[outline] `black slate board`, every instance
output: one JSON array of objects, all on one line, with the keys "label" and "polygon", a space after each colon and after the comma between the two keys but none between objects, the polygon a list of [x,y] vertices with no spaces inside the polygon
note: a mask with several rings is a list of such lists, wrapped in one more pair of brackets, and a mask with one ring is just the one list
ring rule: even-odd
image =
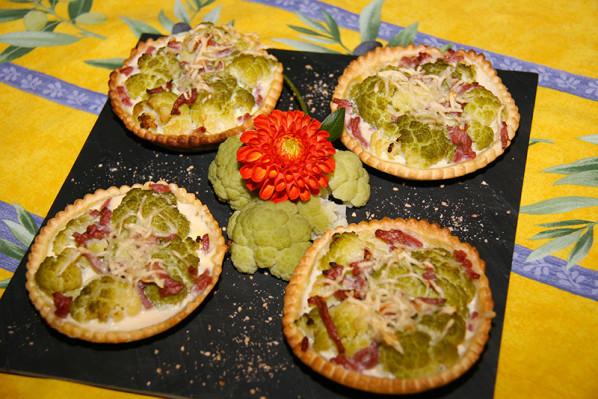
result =
[{"label": "black slate board", "polygon": [[[286,284],[264,273],[249,276],[236,272],[227,255],[221,278],[215,290],[198,310],[173,329],[158,336],[135,343],[119,345],[97,345],[67,338],[47,326],[30,303],[25,288],[25,263],[19,266],[0,303],[0,371],[78,381],[101,386],[167,396],[214,398],[268,397],[273,398],[375,397],[333,383],[316,374],[295,359],[283,338],[281,329],[282,295]],[[428,219],[450,228],[463,240],[476,246],[488,265],[487,272],[494,297],[496,314],[487,347],[478,363],[461,378],[445,387],[417,396],[456,398],[490,398],[493,394],[523,176],[538,76],[530,73],[500,71],[500,76],[511,92],[521,112],[521,124],[514,142],[504,155],[488,167],[472,175],[444,182],[417,182],[403,181],[369,168],[373,195],[365,208],[347,211],[350,221],[385,217],[412,217]],[[182,155],[151,146],[139,140],[126,130],[107,104],[102,111],[81,152],[49,212],[50,217],[76,199],[95,189],[162,178],[176,183],[196,193],[224,227],[231,212],[230,208],[216,200],[207,179],[207,169],[215,152]],[[347,56],[272,50],[285,66],[285,72],[304,94],[312,115],[322,120],[329,111],[328,105],[337,78],[352,57]],[[281,109],[297,108],[286,88],[277,107]]]}]

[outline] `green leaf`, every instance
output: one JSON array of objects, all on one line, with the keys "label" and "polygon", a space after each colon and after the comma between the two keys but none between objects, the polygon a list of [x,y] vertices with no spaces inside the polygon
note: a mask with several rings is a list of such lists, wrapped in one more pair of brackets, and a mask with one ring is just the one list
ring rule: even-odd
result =
[{"label": "green leaf", "polygon": [[335,44],[339,43],[336,40],[324,37],[316,36],[300,35],[300,38],[310,41],[311,41],[318,43],[331,45],[329,44]]},{"label": "green leaf", "polygon": [[275,41],[286,44],[298,50],[305,51],[325,53],[333,53],[340,54],[340,52],[321,46],[310,43],[304,42],[299,41],[291,39],[285,39],[280,38],[276,39],[272,39]]},{"label": "green leaf", "polygon": [[186,4],[188,9],[194,12],[197,12],[198,9],[195,4],[190,2],[189,0],[185,0],[185,4]]},{"label": "green leaf", "polygon": [[333,17],[327,12],[324,10],[322,10],[322,14],[324,15],[326,23],[328,27],[328,30],[331,36],[339,42],[341,41],[340,38],[340,32],[337,24]]},{"label": "green leaf", "polygon": [[529,239],[534,240],[539,240],[548,238],[552,238],[564,236],[579,230],[581,230],[585,227],[579,227],[577,228],[561,228],[550,230],[541,231]]},{"label": "green leaf", "polygon": [[529,143],[530,146],[535,144],[538,143],[544,143],[553,144],[554,142],[553,140],[540,138],[530,138]]},{"label": "green leaf", "polygon": [[32,48],[37,47],[45,47],[71,44],[81,39],[80,38],[72,35],[54,32],[28,32],[13,32],[0,35],[0,42],[9,44],[15,46]]},{"label": "green leaf", "polygon": [[27,3],[32,3],[36,0],[9,0],[10,2],[15,3],[22,3],[20,4]]},{"label": "green leaf", "polygon": [[0,239],[0,253],[17,260],[20,261],[23,257],[25,253],[24,249],[23,249],[10,241],[4,239]]},{"label": "green leaf", "polygon": [[417,33],[418,25],[418,21],[417,23],[412,24],[405,28],[391,39],[387,44],[391,47],[398,47],[396,46],[405,47],[409,45],[409,44],[413,42]]},{"label": "green leaf", "polygon": [[453,48],[453,44],[452,43],[448,43],[446,44],[441,47],[440,46],[440,51],[444,52],[443,53]]},{"label": "green leaf", "polygon": [[219,20],[221,10],[221,6],[217,6],[209,12],[203,17],[202,21],[215,23]]},{"label": "green leaf", "polygon": [[593,222],[590,221],[577,219],[572,219],[574,220],[567,220],[563,221],[538,224],[538,226],[547,227],[559,227],[566,226],[585,225]]},{"label": "green leaf", "polygon": [[598,157],[591,157],[589,158],[585,158],[569,164],[565,164],[552,167],[544,169],[545,172],[554,173],[567,174],[581,172],[591,170],[598,170]]},{"label": "green leaf", "polygon": [[7,279],[1,280],[0,283],[0,288],[3,289],[7,288],[8,285],[11,279],[9,278]]},{"label": "green leaf", "polygon": [[171,32],[174,25],[173,21],[167,17],[163,10],[160,10],[160,12],[158,18],[160,23],[165,30],[170,33]]},{"label": "green leaf", "polygon": [[328,38],[331,35],[321,33],[311,29],[306,28],[299,26],[292,25],[288,25],[288,27],[298,32],[313,36],[324,37]]},{"label": "green leaf", "polygon": [[32,216],[19,205],[14,203],[13,207],[16,209],[17,217],[21,225],[23,225],[27,230],[29,232],[34,235],[37,233],[38,228]]},{"label": "green leaf", "polygon": [[174,13],[177,18],[182,21],[188,24],[190,23],[190,20],[187,12],[180,0],[175,0],[174,7]]},{"label": "green leaf", "polygon": [[16,20],[23,18],[26,14],[30,12],[30,9],[0,9],[0,22],[6,22]]},{"label": "green leaf", "polygon": [[530,253],[526,260],[527,261],[531,261],[543,258],[549,254],[557,251],[568,246],[577,240],[581,234],[581,230],[571,233],[571,234],[556,238],[543,245]]},{"label": "green leaf", "polygon": [[92,6],[93,0],[71,0],[68,4],[68,13],[71,20],[75,20],[79,15],[86,13],[90,11]]},{"label": "green leaf", "polygon": [[567,268],[569,268],[577,263],[587,255],[593,244],[593,225],[586,232],[577,242],[571,252],[568,259]]},{"label": "green leaf", "polygon": [[594,144],[598,144],[598,135],[586,135],[579,137],[580,140]]},{"label": "green leaf", "polygon": [[122,17],[122,20],[126,23],[136,36],[136,37],[140,37],[144,33],[160,34],[160,32],[156,29],[150,25],[142,21],[129,18],[125,17]]},{"label": "green leaf", "polygon": [[345,113],[345,108],[340,108],[335,111],[327,116],[324,120],[321,125],[321,129],[328,131],[331,136],[327,139],[330,141],[334,141],[338,139],[341,135],[344,129]]},{"label": "green leaf", "polygon": [[[3,50],[0,54],[0,63],[7,62],[14,60],[23,56],[32,51],[35,48],[29,48],[14,46],[9,46]],[[53,21],[48,23],[44,29],[44,31],[54,31],[55,27],[59,25],[60,21]]]},{"label": "green leaf", "polygon": [[359,27],[362,41],[376,40],[379,31],[381,19],[381,10],[384,0],[374,0],[365,7],[364,7],[359,17]]},{"label": "green leaf", "polygon": [[195,5],[195,9],[197,10],[201,9],[203,5],[202,6],[202,1],[200,0],[193,0],[193,2]]},{"label": "green leaf", "polygon": [[24,22],[25,28],[29,31],[42,31],[46,25],[47,21],[48,21],[47,14],[43,12],[35,10],[33,10],[26,14],[24,18]]},{"label": "green leaf", "polygon": [[301,13],[297,13],[298,17],[306,24],[317,30],[318,30],[328,35],[329,33],[325,26],[318,21],[308,17],[305,15]]},{"label": "green leaf", "polygon": [[3,220],[3,221],[11,232],[14,237],[25,246],[29,246],[31,242],[34,237],[34,235],[29,232],[24,226],[11,220]]},{"label": "green leaf", "polygon": [[307,115],[309,115],[309,113],[306,105],[298,89],[286,74],[283,74],[283,77],[284,81],[288,86],[299,104],[301,110]]},{"label": "green leaf", "polygon": [[564,184],[574,185],[594,187],[598,187],[598,170],[590,170],[582,172],[573,173],[558,180],[553,185],[566,185]]},{"label": "green leaf", "polygon": [[198,7],[201,8],[206,7],[213,3],[214,3],[215,0],[206,0],[202,2],[201,0],[197,0],[201,5]]},{"label": "green leaf", "polygon": [[85,24],[98,24],[106,21],[106,16],[103,14],[95,12],[88,12],[80,15],[76,18],[76,22],[78,23]]},{"label": "green leaf", "polygon": [[110,58],[106,59],[95,59],[85,60],[84,62],[89,65],[102,68],[113,70],[123,65],[124,61],[124,58]]},{"label": "green leaf", "polygon": [[521,207],[520,212],[528,214],[546,214],[561,213],[580,208],[598,206],[598,198],[574,196],[569,196],[565,197],[560,197],[538,202],[534,204],[528,205]]}]

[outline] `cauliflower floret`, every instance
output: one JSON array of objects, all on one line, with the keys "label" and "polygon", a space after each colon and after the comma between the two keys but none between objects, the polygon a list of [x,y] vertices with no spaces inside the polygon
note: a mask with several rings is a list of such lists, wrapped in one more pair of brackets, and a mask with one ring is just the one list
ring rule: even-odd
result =
[{"label": "cauliflower floret", "polygon": [[359,207],[365,205],[369,199],[370,195],[369,175],[363,166],[357,155],[349,151],[337,151],[334,156],[336,167],[329,181],[332,196],[343,201],[345,205]]},{"label": "cauliflower floret", "polygon": [[234,213],[229,220],[227,231],[229,237],[232,241],[231,250],[231,257],[234,265],[240,272],[253,273],[259,268],[269,268],[273,275],[282,279],[288,280],[302,256],[310,245],[311,228],[308,220],[299,213],[296,205],[288,201],[276,204],[272,202],[260,201],[253,201]]},{"label": "cauliflower floret", "polygon": [[242,145],[239,136],[234,136],[229,138],[220,145],[215,158],[211,163],[208,170],[208,178],[214,189],[215,193],[219,200],[229,203],[232,208],[236,210],[240,209],[253,199],[254,196],[246,187],[239,172],[239,166],[236,157],[237,151]]},{"label": "cauliflower floret", "polygon": [[123,319],[126,315],[133,316],[139,313],[141,309],[141,300],[138,293],[126,280],[108,275],[105,275],[101,277],[93,280],[86,286],[81,291],[79,295],[73,302],[71,309],[71,314],[74,319],[80,322],[90,321],[96,319],[102,322],[106,322],[110,320],[118,321]]},{"label": "cauliflower floret", "polygon": [[306,202],[298,202],[297,206],[299,213],[307,219],[312,229],[312,237],[314,239],[328,229],[340,226],[347,226],[346,211],[346,206],[337,204],[331,201],[321,197],[312,197]]}]

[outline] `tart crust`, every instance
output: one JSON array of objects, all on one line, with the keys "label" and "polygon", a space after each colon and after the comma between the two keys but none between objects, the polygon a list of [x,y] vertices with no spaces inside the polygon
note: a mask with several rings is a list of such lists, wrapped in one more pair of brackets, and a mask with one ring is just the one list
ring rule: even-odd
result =
[{"label": "tart crust", "polygon": [[[386,173],[407,179],[416,180],[437,180],[448,179],[465,175],[484,167],[501,155],[511,143],[519,126],[520,116],[519,111],[511,95],[490,63],[483,55],[472,51],[457,50],[454,54],[462,56],[467,63],[475,66],[477,72],[483,74],[491,84],[484,86],[495,94],[507,110],[507,117],[506,121],[508,136],[507,144],[504,149],[500,139],[496,140],[488,147],[478,154],[475,159],[457,163],[452,163],[443,167],[433,167],[425,169],[410,167],[401,163],[383,159],[366,148],[352,134],[348,132],[345,125],[341,138],[346,147],[358,155],[363,162]],[[422,51],[434,55],[443,54],[439,49],[422,45],[416,46],[410,45],[406,48],[398,47],[380,47],[352,61],[344,71],[340,78],[333,94],[333,99],[347,99],[351,88],[353,84],[360,82],[385,65],[406,56],[416,56]],[[332,102],[331,107],[333,112],[337,109],[338,105]]]},{"label": "tart crust", "polygon": [[[420,392],[447,384],[464,374],[478,359],[488,339],[491,321],[494,316],[492,295],[485,272],[485,264],[474,247],[461,241],[451,234],[449,230],[425,221],[384,218],[380,220],[366,221],[330,230],[317,239],[307,251],[296,269],[285,291],[283,317],[283,331],[288,343],[296,356],[304,363],[318,373],[340,384],[365,391],[388,394],[403,394]],[[318,259],[325,253],[334,234],[351,231],[359,233],[379,229],[398,229],[414,234],[426,242],[442,243],[451,248],[464,251],[473,264],[473,268],[480,276],[476,283],[477,293],[477,310],[479,314],[472,336],[465,351],[454,365],[441,373],[419,378],[391,378],[371,376],[359,373],[327,360],[309,346],[305,351],[300,347],[305,334],[294,323],[301,315],[303,305],[310,283],[310,277]]]},{"label": "tart crust", "polygon": [[[209,229],[211,244],[215,248],[211,257],[213,261],[213,265],[211,269],[212,280],[210,284],[176,313],[161,322],[138,329],[122,331],[95,331],[54,315],[55,307],[51,298],[40,289],[35,280],[35,274],[41,264],[48,254],[48,250],[58,232],[62,230],[70,220],[80,215],[87,210],[94,204],[116,196],[123,195],[133,188],[148,188],[152,182],[148,182],[142,185],[138,184],[131,186],[111,187],[107,189],[100,189],[77,200],[58,213],[41,229],[32,246],[28,259],[26,277],[26,286],[30,299],[41,315],[52,328],[70,337],[98,343],[118,343],[135,341],[149,337],[170,329],[189,315],[200,305],[216,284],[222,271],[222,263],[227,247],[218,224],[209,211],[194,195],[172,183],[167,185],[180,203],[190,204],[194,206],[202,216]],[[159,184],[168,184],[161,181]]]},{"label": "tart crust", "polygon": [[[111,72],[109,79],[109,97],[113,110],[127,128],[140,138],[166,148],[179,151],[194,151],[212,149],[227,138],[238,134],[252,127],[252,118],[248,119],[241,124],[225,131],[207,134],[195,132],[177,135],[157,134],[139,126],[134,120],[130,112],[126,108],[117,92],[117,88],[120,76],[127,67],[150,47],[162,47],[166,46],[171,37],[167,36],[156,39],[149,39],[144,42],[139,42],[125,61],[122,66]],[[259,107],[251,116],[254,117],[260,114],[266,114],[274,109],[282,91],[283,81],[283,67],[281,63],[277,63],[270,89]]]}]

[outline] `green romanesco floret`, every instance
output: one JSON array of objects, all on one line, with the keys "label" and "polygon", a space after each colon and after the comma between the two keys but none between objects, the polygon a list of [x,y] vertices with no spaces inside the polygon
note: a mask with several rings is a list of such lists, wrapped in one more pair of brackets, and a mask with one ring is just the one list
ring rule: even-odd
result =
[{"label": "green romanesco floret", "polygon": [[231,256],[233,263],[238,270],[245,273],[254,273],[258,268],[269,268],[273,275],[282,279],[288,280],[305,251],[310,245],[311,228],[308,220],[299,213],[296,205],[288,201],[280,203],[275,203],[267,201],[253,201],[234,213],[229,220],[227,231],[229,237],[232,241],[231,248]]},{"label": "green romanesco floret", "polygon": [[375,75],[367,78],[352,88],[350,93],[350,97],[356,104],[360,115],[365,121],[374,126],[378,127],[382,124],[390,122],[392,115],[388,110],[393,95],[396,90],[396,86],[391,82],[379,76]]},{"label": "green romanesco floret", "polygon": [[492,122],[496,119],[501,109],[501,102],[492,92],[481,86],[477,86],[464,93],[464,99],[467,103],[464,108],[463,115],[466,119],[478,122],[485,126],[490,126]]},{"label": "green romanesco floret", "polygon": [[359,207],[365,205],[370,196],[370,192],[369,175],[363,166],[358,156],[349,151],[336,151],[334,157],[336,165],[333,173],[329,181],[332,196],[342,201],[345,205]]},{"label": "green romanesco floret", "polygon": [[247,189],[239,172],[239,166],[236,157],[237,151],[242,145],[239,136],[234,136],[229,138],[220,145],[217,153],[214,159],[209,166],[208,173],[208,178],[214,189],[215,193],[219,200],[229,203],[232,208],[236,210],[240,209],[253,199],[254,195]]},{"label": "green romanesco floret", "polygon": [[88,262],[75,248],[67,248],[56,257],[52,256],[46,257],[38,269],[35,274],[35,280],[38,286],[45,292],[51,296],[55,291],[62,293],[80,288],[82,284],[82,269],[89,266]]},{"label": "green romanesco floret", "polygon": [[275,65],[275,61],[262,56],[256,56],[248,54],[243,54],[233,59],[231,63],[226,68],[229,73],[233,76],[245,87],[256,87],[259,80],[267,78],[271,75]]},{"label": "green romanesco floret", "polygon": [[426,124],[417,120],[409,115],[405,114],[400,117],[396,122],[399,136],[397,140],[407,165],[413,167],[426,168],[444,159],[450,159],[454,151],[454,146],[447,137],[444,129]]}]

